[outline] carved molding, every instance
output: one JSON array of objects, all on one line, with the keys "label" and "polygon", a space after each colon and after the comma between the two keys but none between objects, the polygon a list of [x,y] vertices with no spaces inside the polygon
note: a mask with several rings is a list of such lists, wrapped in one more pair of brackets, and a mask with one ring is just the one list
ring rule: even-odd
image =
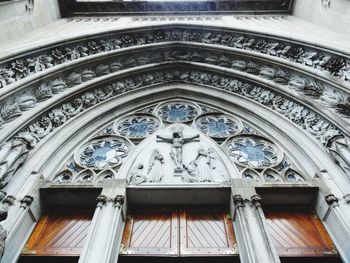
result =
[{"label": "carved molding", "polygon": [[[168,51],[168,49],[146,52],[140,51],[134,52],[134,55],[130,57],[123,54],[110,58],[106,61],[100,62],[102,64],[89,64],[71,69],[66,69],[66,74],[45,78],[38,83],[30,85],[3,99],[0,106],[0,128],[4,127],[22,115],[24,112],[37,107],[43,102],[60,94],[67,89],[71,89],[85,82],[88,82],[101,76],[111,74],[118,71],[154,63],[158,64],[162,62],[192,62],[203,63],[231,69],[240,72],[261,78],[264,81],[270,82],[277,89],[291,93],[297,92],[308,99],[320,108],[326,107],[333,113],[338,115],[343,118],[350,118],[350,97],[347,92],[337,86],[333,86],[323,81],[313,79],[306,75],[281,66],[274,66],[269,63],[246,58],[241,56],[211,51],[200,51],[182,47],[176,51]],[[55,119],[55,122],[61,122],[64,116],[59,115],[59,112],[54,112],[49,116]],[[102,96],[109,96],[112,94],[100,92]]]},{"label": "carved molding", "polygon": [[240,32],[221,31],[217,29],[208,30],[198,29],[188,26],[184,26],[170,30],[160,27],[157,31],[145,29],[141,32],[116,32],[107,38],[103,36],[73,44],[65,42],[63,43],[56,43],[54,48],[48,47],[42,51],[33,50],[31,55],[23,55],[16,56],[16,59],[10,59],[0,64],[0,88],[4,87],[26,77],[64,63],[85,57],[132,46],[175,41],[198,43],[230,47],[234,50],[246,50],[274,57],[278,57],[290,61],[312,68],[322,71],[326,71],[338,78],[350,81],[350,64],[349,59],[345,56],[340,56],[335,54],[331,51],[326,51],[301,43],[296,44],[286,40],[279,40],[266,36],[262,36]]},{"label": "carved molding", "polygon": [[210,86],[228,91],[228,92],[242,96],[255,101],[268,107],[272,110],[276,111],[310,133],[324,145],[326,145],[330,139],[341,134],[337,128],[315,112],[293,100],[271,91],[264,87],[260,87],[247,82],[240,81],[228,75],[211,73],[205,71],[193,70],[189,71],[177,70],[164,70],[160,72],[154,72],[127,78],[120,79],[104,86],[84,93],[78,97],[69,100],[39,117],[16,135],[15,138],[21,138],[26,137],[34,145],[54,130],[64,124],[71,118],[79,114],[89,108],[108,99],[126,92],[132,90],[151,85],[178,81]]},{"label": "carved molding", "polygon": [[[283,95],[273,92],[264,87],[259,87],[248,82],[244,82],[228,75],[196,70],[174,70],[165,69],[161,71],[155,71],[129,77],[124,77],[91,91],[87,91],[81,95],[64,102],[48,112],[43,114],[14,136],[10,143],[17,141],[27,141],[32,149],[41,139],[46,137],[50,133],[64,124],[70,119],[78,115],[89,108],[98,104],[108,99],[132,90],[152,85],[173,82],[187,82],[221,89],[233,94],[243,96],[267,107],[279,113],[308,132],[321,142],[324,146],[328,145],[329,141],[338,136],[343,136],[340,132],[334,125],[330,123],[313,111],[288,98],[283,97]],[[13,171],[6,167],[4,171]]]}]

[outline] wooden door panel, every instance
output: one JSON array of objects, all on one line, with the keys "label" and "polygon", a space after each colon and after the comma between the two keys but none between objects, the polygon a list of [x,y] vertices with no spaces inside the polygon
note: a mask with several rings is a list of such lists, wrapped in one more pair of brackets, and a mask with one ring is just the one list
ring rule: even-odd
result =
[{"label": "wooden door panel", "polygon": [[123,248],[121,254],[153,255],[177,255],[178,253],[177,248],[178,233],[177,214],[171,208],[160,208],[162,209],[150,208],[146,209],[140,208],[133,208],[135,209],[130,209],[127,220],[123,236],[122,245]]},{"label": "wooden door panel", "polygon": [[333,254],[334,251],[332,242],[321,222],[311,209],[307,208],[291,208],[287,209],[279,207],[264,208],[265,214],[269,231],[273,241],[280,255],[285,256],[303,256],[307,255],[312,256],[320,256],[326,254]]},{"label": "wooden door panel", "polygon": [[87,208],[82,209],[80,208],[71,209],[67,208],[55,208],[48,211],[41,217],[28,241],[25,249],[22,254],[45,256],[55,255],[70,256],[79,255],[83,247],[86,238],[93,214],[93,209]]},{"label": "wooden door panel", "polygon": [[136,207],[130,209],[127,220],[123,237],[121,255],[132,255],[166,256],[213,255],[226,255],[232,253],[236,243],[233,232],[233,227],[230,218],[228,218],[226,210],[222,208],[210,209],[205,208],[187,207],[182,210],[170,207],[164,208],[146,208]]},{"label": "wooden door panel", "polygon": [[181,236],[180,255],[221,255],[236,254],[234,248],[236,243],[233,231],[232,223],[229,219],[227,212],[222,208],[209,208],[189,207],[180,213],[180,230]]}]

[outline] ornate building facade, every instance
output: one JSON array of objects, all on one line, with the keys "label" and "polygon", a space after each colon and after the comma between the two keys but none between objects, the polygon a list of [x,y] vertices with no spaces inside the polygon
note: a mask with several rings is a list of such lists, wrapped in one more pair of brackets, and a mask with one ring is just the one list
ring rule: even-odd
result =
[{"label": "ornate building facade", "polygon": [[350,262],[350,94],[350,28],[350,2],[346,0],[237,0],[161,2],[155,1],[19,0],[0,2],[0,185],[1,201],[0,248],[1,262],[68,262],[91,263],[140,262],[231,262],[254,263],[291,262]]}]

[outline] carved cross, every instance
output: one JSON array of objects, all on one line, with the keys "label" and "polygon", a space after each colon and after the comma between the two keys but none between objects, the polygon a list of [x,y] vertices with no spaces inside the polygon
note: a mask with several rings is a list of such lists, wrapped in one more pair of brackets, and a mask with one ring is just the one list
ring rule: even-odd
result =
[{"label": "carved cross", "polygon": [[172,144],[171,149],[170,155],[173,160],[175,164],[175,170],[174,170],[176,174],[180,173],[181,174],[183,170],[183,162],[182,149],[184,144],[191,142],[200,141],[195,139],[199,138],[199,134],[196,135],[188,138],[184,138],[182,130],[176,129],[174,129],[174,130],[171,138],[164,137],[157,135],[157,142],[164,142]]}]

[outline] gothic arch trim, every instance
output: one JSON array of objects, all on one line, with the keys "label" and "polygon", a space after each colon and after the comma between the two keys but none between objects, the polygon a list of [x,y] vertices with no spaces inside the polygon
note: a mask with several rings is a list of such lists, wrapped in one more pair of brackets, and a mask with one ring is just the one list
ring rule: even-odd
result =
[{"label": "gothic arch trim", "polygon": [[345,131],[349,130],[346,118],[350,117],[349,108],[349,93],[345,86],[334,83],[321,76],[316,76],[310,73],[276,61],[266,61],[266,58],[256,56],[253,58],[248,54],[227,51],[219,49],[198,48],[198,44],[161,43],[163,44],[152,44],[152,48],[157,50],[144,52],[144,47],[135,47],[109,52],[110,57],[105,54],[99,54],[92,56],[95,58],[84,58],[77,61],[72,61],[49,70],[51,74],[40,73],[35,76],[29,76],[30,82],[26,84],[22,80],[15,84],[12,91],[3,90],[0,115],[0,127],[7,125],[26,112],[40,106],[43,102],[64,92],[67,94],[67,89],[76,90],[83,87],[82,83],[87,84],[93,80],[108,76],[113,77],[118,72],[122,73],[138,67],[158,65],[163,63],[183,63],[194,62],[204,66],[215,66],[226,72],[228,68],[234,74],[260,82],[285,92],[290,93],[292,97],[296,97],[304,104],[313,105],[321,111],[326,107],[330,109],[331,115],[335,120],[337,126],[345,125]]},{"label": "gothic arch trim", "polygon": [[[268,83],[267,85],[262,83],[255,87],[257,81],[244,81],[245,75],[238,72],[227,70],[224,72],[220,72],[220,68],[213,66],[208,66],[203,71],[204,65],[197,63],[184,63],[178,64],[166,63],[161,67],[143,66],[133,70],[129,70],[112,74],[120,79],[111,80],[111,76],[101,77],[91,82],[81,85],[80,91],[72,90],[70,96],[67,96],[68,91],[62,94],[54,101],[46,101],[40,109],[35,109],[17,119],[18,126],[12,125],[12,130],[3,131],[3,139],[7,136],[14,136],[16,132],[29,131],[34,137],[34,141],[38,141],[53,129],[62,125],[69,119],[87,108],[112,97],[134,89],[143,88],[148,88],[156,84],[176,81],[200,84],[206,87],[212,87],[222,89],[239,96],[254,100],[280,113],[306,130],[320,140],[322,144],[326,145],[329,139],[340,134],[338,127],[344,134],[348,134],[348,129],[337,122],[337,119],[331,117],[320,108],[312,108],[305,106],[302,99],[298,100],[291,98],[295,94],[284,97],[283,93]],[[177,70],[181,65],[185,66],[186,70]],[[97,86],[97,90],[93,92],[90,91]],[[141,68],[145,71],[140,75]],[[74,108],[72,103],[78,103]],[[231,77],[231,75],[238,75],[238,77]],[[163,67],[168,64],[171,67]],[[75,100],[79,98],[79,103]],[[155,69],[159,69],[158,73]],[[128,77],[124,77],[128,73]],[[224,79],[224,83],[220,82]]]},{"label": "gothic arch trim", "polygon": [[[78,59],[85,56],[89,56],[103,52],[108,52],[116,49],[138,45],[168,41],[180,41],[201,43],[204,45],[213,45],[226,46],[235,49],[242,49],[265,54],[269,57],[279,57],[289,61],[293,61],[310,68],[315,68],[321,71],[326,71],[340,79],[350,81],[349,72],[349,58],[347,54],[333,50],[332,48],[319,47],[313,43],[306,43],[302,41],[292,40],[278,36],[268,35],[263,35],[257,32],[243,31],[227,28],[217,28],[209,25],[207,30],[194,25],[173,24],[156,27],[140,27],[127,30],[126,31],[120,30],[103,34],[97,34],[87,37],[77,37],[61,42],[52,43],[48,45],[44,45],[39,49],[29,49],[21,54],[9,55],[3,58],[0,64],[3,69],[0,76],[1,86],[6,86],[16,81],[27,77],[36,72],[43,71],[55,65],[58,65],[70,60]],[[168,30],[170,26],[175,29]]]},{"label": "gothic arch trim", "polygon": [[[202,101],[203,91],[201,87],[185,84],[177,84],[177,89],[172,85],[161,86],[155,87],[151,90],[136,90],[127,96],[123,96],[110,100],[105,101],[101,104],[89,109],[77,118],[66,123],[62,128],[57,130],[42,141],[38,147],[33,150],[23,167],[14,179],[13,186],[20,185],[19,181],[25,180],[29,176],[28,171],[37,171],[44,174],[44,176],[51,174],[58,169],[57,164],[61,163],[68,153],[96,132],[97,127],[102,127],[118,117],[144,105],[157,102],[154,98],[154,94],[161,94],[163,99],[158,99],[158,101],[169,98],[178,98],[182,96],[186,96],[195,101]],[[309,136],[305,136],[299,129],[284,119],[279,117],[276,113],[272,114],[266,108],[251,101],[242,101],[238,97],[226,98],[221,90],[214,90],[211,96],[207,97],[206,101],[211,105],[221,105],[221,109],[229,112],[233,112],[239,116],[247,114],[259,123],[268,130],[277,130],[277,132],[270,131],[272,136],[280,141],[280,145],[283,145],[285,150],[293,156],[293,152],[302,155],[294,158],[311,177],[319,170],[332,170],[334,179],[339,183],[338,187],[342,188],[345,184],[344,178],[334,163],[329,161],[329,157]],[[259,112],[259,116],[256,116],[256,112]],[[303,137],[303,142],[299,139]],[[45,151],[45,156],[41,155]],[[280,127],[277,126],[280,122]]]}]

